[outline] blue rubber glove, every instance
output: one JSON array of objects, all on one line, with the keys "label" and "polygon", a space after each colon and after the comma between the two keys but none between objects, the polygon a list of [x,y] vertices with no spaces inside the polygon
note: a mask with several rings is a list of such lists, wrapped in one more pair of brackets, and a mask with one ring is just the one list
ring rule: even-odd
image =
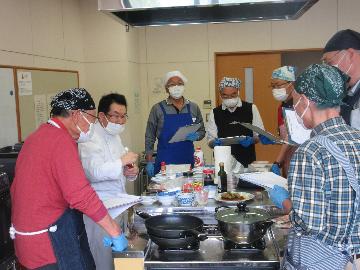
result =
[{"label": "blue rubber glove", "polygon": [[215,138],[214,145],[215,146],[221,146],[222,144],[221,140],[217,138]]},{"label": "blue rubber glove", "polygon": [[153,177],[154,175],[154,162],[149,161],[148,163],[147,161],[146,170],[147,174],[149,177]]},{"label": "blue rubber glove", "polygon": [[197,132],[193,132],[191,133],[190,133],[186,136],[186,140],[191,141],[195,141],[199,139],[199,136]]},{"label": "blue rubber glove", "polygon": [[246,136],[246,138],[244,139],[240,139],[239,144],[242,146],[246,148],[253,144],[254,144],[255,141],[253,137]]},{"label": "blue rubber glove", "polygon": [[124,251],[128,246],[128,241],[123,233],[120,236],[114,237],[105,236],[103,239],[103,243],[105,247],[111,247],[113,251],[120,252]]},{"label": "blue rubber glove", "polygon": [[269,145],[276,144],[274,141],[260,134],[259,137],[260,140],[263,145]]},{"label": "blue rubber glove", "polygon": [[282,204],[284,200],[289,199],[289,192],[284,188],[277,185],[273,185],[275,186],[273,188],[268,190],[268,194],[273,203],[278,207],[278,208],[283,209],[283,205]]},{"label": "blue rubber glove", "polygon": [[273,164],[271,168],[271,172],[272,172],[280,176],[281,174],[281,172],[279,166],[277,164]]}]

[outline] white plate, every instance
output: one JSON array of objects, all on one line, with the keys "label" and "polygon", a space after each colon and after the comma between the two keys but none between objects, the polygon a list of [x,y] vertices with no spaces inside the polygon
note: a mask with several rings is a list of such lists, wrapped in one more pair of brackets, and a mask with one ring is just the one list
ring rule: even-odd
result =
[{"label": "white plate", "polygon": [[232,193],[236,193],[244,197],[244,199],[240,200],[241,199],[235,200],[225,200],[221,198],[221,194],[223,193],[218,193],[215,198],[216,201],[225,203],[234,204],[239,203],[237,202],[242,202],[250,200],[254,198],[255,196],[253,194],[245,192],[230,192]]},{"label": "white plate", "polygon": [[253,161],[254,164],[267,164],[270,162],[268,161]]},{"label": "white plate", "polygon": [[165,176],[160,175],[156,175],[156,176],[151,178],[151,181],[153,181],[157,183],[161,183],[166,181],[167,179],[167,177]]}]

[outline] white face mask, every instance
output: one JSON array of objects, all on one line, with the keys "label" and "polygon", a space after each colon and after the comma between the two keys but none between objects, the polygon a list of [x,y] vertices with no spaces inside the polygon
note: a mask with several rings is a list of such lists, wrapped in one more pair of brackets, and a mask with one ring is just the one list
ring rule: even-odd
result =
[{"label": "white face mask", "polygon": [[300,103],[301,97],[295,105],[294,108],[296,117],[299,124],[301,124],[304,129],[308,130],[308,128],[304,125],[303,118],[308,109],[310,104],[309,100],[307,100],[307,105],[305,109],[301,115],[302,116],[299,116],[295,109],[298,105]]},{"label": "white face mask", "polygon": [[110,135],[114,135],[114,136],[118,135],[124,131],[125,129],[125,124],[119,124],[110,122],[105,116],[106,119],[108,123],[105,129]]},{"label": "white face mask", "polygon": [[286,101],[289,96],[289,94],[287,94],[286,89],[287,88],[274,88],[272,91],[273,96],[276,100],[281,101]]},{"label": "white face mask", "polygon": [[350,70],[352,67],[353,63],[350,64],[349,68],[345,71],[343,71],[343,70],[339,68],[340,63],[342,62],[346,54],[346,52],[345,50],[343,54],[337,63],[333,65],[332,66],[337,68],[341,70],[347,75],[350,75],[348,74]]},{"label": "white face mask", "polygon": [[237,98],[226,99],[222,99],[224,100],[222,101],[224,105],[228,108],[232,108],[236,107],[236,106],[239,102],[239,97],[235,97]]},{"label": "white face mask", "polygon": [[82,131],[80,127],[77,124],[76,126],[79,131],[80,131],[80,135],[78,139],[77,140],[78,143],[82,143],[87,142],[91,139],[94,132],[93,125],[93,123],[90,123],[86,117],[80,112],[82,116],[89,125],[89,128],[87,132],[86,133]]},{"label": "white face mask", "polygon": [[185,90],[185,87],[182,85],[175,85],[177,86],[172,86],[167,89],[169,89],[169,93],[172,98],[176,99],[180,99],[182,97]]}]

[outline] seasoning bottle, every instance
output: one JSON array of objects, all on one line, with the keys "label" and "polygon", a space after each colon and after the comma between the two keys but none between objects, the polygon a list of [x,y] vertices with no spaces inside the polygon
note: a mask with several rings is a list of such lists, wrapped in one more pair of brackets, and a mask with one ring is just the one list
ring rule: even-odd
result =
[{"label": "seasoning bottle", "polygon": [[193,172],[189,171],[183,173],[183,178],[184,182],[182,187],[182,191],[185,193],[189,193],[193,192],[193,176]]},{"label": "seasoning bottle", "polygon": [[220,182],[220,191],[223,192],[227,192],[227,175],[224,169],[224,163],[222,162],[220,162],[219,165],[220,168],[218,174]]},{"label": "seasoning bottle", "polygon": [[204,169],[203,172],[203,178],[204,186],[214,185],[214,181],[212,177],[213,171],[214,170],[208,169]]},{"label": "seasoning bottle", "polygon": [[195,169],[197,167],[203,167],[204,165],[204,159],[203,150],[202,152],[201,147],[196,147],[196,149],[194,153],[194,165]]},{"label": "seasoning bottle", "polygon": [[160,171],[161,171],[161,175],[166,175],[166,164],[163,160],[163,162],[161,162],[161,166]]}]

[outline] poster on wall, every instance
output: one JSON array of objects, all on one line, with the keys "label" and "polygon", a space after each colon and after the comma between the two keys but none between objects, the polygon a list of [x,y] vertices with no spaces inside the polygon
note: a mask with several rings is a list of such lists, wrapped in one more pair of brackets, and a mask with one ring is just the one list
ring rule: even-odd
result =
[{"label": "poster on wall", "polygon": [[34,106],[35,120],[35,124],[36,128],[40,126],[41,124],[46,122],[48,119],[47,115],[47,111],[46,96],[44,95],[35,95],[34,98]]},{"label": "poster on wall", "polygon": [[51,102],[53,98],[57,93],[51,93],[47,95],[47,117],[51,118],[50,117],[51,107]]},{"label": "poster on wall", "polygon": [[17,77],[19,93],[20,96],[31,95],[32,95],[32,81],[31,72],[27,71],[18,71],[17,73]]},{"label": "poster on wall", "polygon": [[163,79],[160,77],[155,77],[153,80],[154,86],[152,90],[152,93],[155,94],[159,94],[163,92],[164,90]]}]

